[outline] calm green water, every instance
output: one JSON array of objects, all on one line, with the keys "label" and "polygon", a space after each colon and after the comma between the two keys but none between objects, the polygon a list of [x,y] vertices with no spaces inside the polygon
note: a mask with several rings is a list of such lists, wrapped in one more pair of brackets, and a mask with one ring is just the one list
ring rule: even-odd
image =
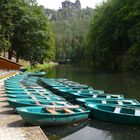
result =
[{"label": "calm green water", "polygon": [[[70,66],[57,66],[57,67],[48,71],[48,75],[47,76],[51,78],[65,78],[85,84],[87,84],[95,88],[96,89],[101,89],[106,90],[104,91],[108,93],[123,94],[127,98],[134,98],[140,101],[140,77],[139,75],[123,74],[119,74],[99,73],[101,74],[94,73],[92,69]],[[139,140],[140,132],[140,127],[125,125],[113,124],[95,120],[89,120],[85,122],[80,122],[79,124],[75,124],[68,126],[51,127],[47,128],[43,128],[44,132],[46,133],[50,140],[62,139],[67,140]]]}]

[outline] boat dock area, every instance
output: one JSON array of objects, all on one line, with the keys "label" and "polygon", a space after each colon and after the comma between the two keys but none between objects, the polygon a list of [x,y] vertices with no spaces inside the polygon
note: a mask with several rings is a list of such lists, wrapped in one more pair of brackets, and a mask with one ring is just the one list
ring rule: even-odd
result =
[{"label": "boat dock area", "polygon": [[0,80],[0,121],[0,140],[36,140],[48,140],[48,139],[39,126],[32,126],[28,124],[25,123],[19,115],[15,113],[15,112],[8,104],[6,95],[4,89],[4,80]]}]

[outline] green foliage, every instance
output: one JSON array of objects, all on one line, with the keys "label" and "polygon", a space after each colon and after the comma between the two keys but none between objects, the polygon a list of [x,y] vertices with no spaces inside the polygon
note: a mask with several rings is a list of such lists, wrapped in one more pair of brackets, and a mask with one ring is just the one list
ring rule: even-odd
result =
[{"label": "green foliage", "polygon": [[16,2],[14,1],[16,0],[10,0],[12,1],[6,0],[1,0],[0,3],[0,12],[1,10],[0,15],[0,51],[2,51],[6,52],[8,48],[9,48],[11,44],[10,40],[13,34],[14,26],[12,22],[12,17],[14,13],[14,11],[12,11],[12,3]]},{"label": "green foliage", "polygon": [[71,62],[75,63],[79,62],[78,63],[84,58],[85,42],[87,40],[85,40],[87,33],[89,25],[89,22],[92,15],[93,10],[89,8],[80,10],[74,9],[60,9],[56,11],[48,9],[46,10],[46,14],[51,18],[53,30],[55,33],[56,43],[55,41],[56,47],[56,60],[59,61],[71,60]]},{"label": "green foliage", "polygon": [[123,68],[128,69],[132,71],[136,71],[140,70],[139,67],[140,52],[138,48],[139,48],[140,44],[139,40],[140,36],[140,20],[139,22],[140,16],[140,4],[139,0],[134,1],[126,0],[108,0],[108,1],[97,7],[96,7],[93,18],[91,22],[90,29],[87,40],[88,40],[87,47],[87,52],[88,60],[93,63],[92,64],[94,67],[102,69],[113,70],[118,70],[123,67]]},{"label": "green foliage", "polygon": [[[3,11],[0,15],[1,18],[0,23],[0,45],[2,49],[0,50],[3,51],[8,50],[9,54],[9,58],[10,58],[15,54],[16,54],[17,62],[19,58],[24,59],[28,61],[33,65],[37,63],[42,63],[46,61],[54,60],[55,54],[54,34],[53,34],[50,23],[48,19],[45,14],[45,12],[41,7],[37,6],[37,4],[36,0],[12,0],[10,1],[6,0],[2,0],[0,4],[3,9]],[[5,20],[6,22],[3,21]]]},{"label": "green foliage", "polygon": [[44,71],[48,70],[48,69],[53,67],[57,65],[57,63],[50,62],[50,63],[43,64],[39,64],[34,66],[31,66],[27,67],[27,71],[29,72],[33,72]]}]

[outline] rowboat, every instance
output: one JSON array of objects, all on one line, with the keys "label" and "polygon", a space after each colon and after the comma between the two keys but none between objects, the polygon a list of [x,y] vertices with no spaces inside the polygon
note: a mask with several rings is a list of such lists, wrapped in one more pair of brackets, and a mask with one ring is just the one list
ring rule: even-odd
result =
[{"label": "rowboat", "polygon": [[28,93],[25,92],[23,93],[19,93],[7,94],[8,97],[12,97],[15,98],[20,97],[21,98],[25,96],[43,96],[41,97],[49,96],[56,97],[60,97],[61,96],[56,95],[51,92],[26,92]]},{"label": "rowboat", "polygon": [[22,94],[8,94],[7,97],[14,98],[24,98],[32,96],[39,97],[43,97],[50,96],[57,97],[59,96],[49,93],[44,93],[46,94],[42,93],[29,93],[31,94],[27,93],[29,94],[24,93]]},{"label": "rowboat", "polygon": [[52,93],[52,92],[46,89],[31,89],[33,88],[29,89],[17,90],[16,89],[14,90],[7,90],[6,88],[5,92],[8,94],[15,94],[28,93],[40,93],[38,92],[43,93]]},{"label": "rowboat", "polygon": [[75,106],[68,108],[70,107],[62,107],[57,108],[49,107],[51,108],[45,107],[37,106],[35,107],[25,107],[17,108],[17,111],[19,114],[25,121],[34,125],[61,125],[69,123],[74,123],[74,122],[83,120],[88,118],[89,114],[89,112],[88,110],[84,110],[80,108],[74,107]]},{"label": "rowboat", "polygon": [[18,90],[14,89],[16,90],[7,90],[6,88],[5,92],[8,94],[13,94],[18,93],[16,94],[20,93],[18,94],[25,93],[32,92],[30,93],[35,92],[33,93],[38,92],[39,92],[46,93],[44,92],[48,93],[51,91],[46,90],[42,90],[44,89],[40,90],[32,89]]},{"label": "rowboat", "polygon": [[91,93],[93,94],[89,93],[88,94],[82,93],[70,93],[70,96],[68,96],[68,99],[72,100],[76,100],[76,98],[101,98],[114,99],[124,99],[124,96],[122,95],[117,94],[119,95],[116,94],[97,94]]},{"label": "rowboat", "polygon": [[42,79],[39,79],[39,82],[43,84],[46,88],[51,89],[51,90],[54,89],[56,90],[61,88],[61,89],[65,88],[80,89],[87,89],[90,87],[88,85],[84,85],[79,83],[73,82],[73,84],[71,80],[70,82],[65,80],[63,81],[65,82],[60,82],[60,81],[56,79],[52,80],[54,79],[49,80],[51,79],[40,78]]},{"label": "rowboat", "polygon": [[102,90],[98,90],[88,89],[84,90],[86,89],[76,90],[71,89],[73,90],[63,89],[59,89],[57,93],[58,94],[64,97],[68,97],[69,96],[73,93],[82,94],[104,94],[104,91]]},{"label": "rowboat", "polygon": [[29,90],[44,90],[44,91],[46,90],[42,87],[36,86],[37,87],[30,86],[26,86],[28,87],[18,87],[20,88],[16,87],[5,87],[6,90],[14,90],[18,91]]},{"label": "rowboat", "polygon": [[29,77],[30,76],[45,76],[46,74],[46,72],[42,71],[44,72],[35,72],[27,73]]},{"label": "rowboat", "polygon": [[40,100],[35,99],[37,100],[31,99],[25,99],[27,100],[23,99],[14,99],[10,98],[9,100],[8,98],[8,102],[10,106],[14,108],[19,107],[32,106],[36,106],[41,105],[39,106],[43,105],[41,106],[51,105],[64,106],[71,105],[71,104],[67,102],[62,100],[63,101],[59,100],[54,100],[53,99],[51,100],[40,99]]},{"label": "rowboat", "polygon": [[105,99],[101,98],[77,98],[76,100],[78,104],[84,106],[86,104],[103,104],[107,105],[105,104],[112,105],[112,104],[115,105],[140,105],[140,104],[137,100],[133,99],[111,99],[103,98]]},{"label": "rowboat", "polygon": [[120,123],[131,124],[140,125],[140,107],[123,106],[109,105],[93,104],[91,104],[87,106],[91,111],[91,116],[97,118],[97,119],[111,122]]},{"label": "rowboat", "polygon": [[32,95],[21,95],[9,96],[9,98],[13,98],[22,99],[36,99],[34,100],[39,99],[53,100],[65,100],[63,97],[59,96],[48,96],[50,95],[43,96],[35,95],[37,96],[30,94]]}]

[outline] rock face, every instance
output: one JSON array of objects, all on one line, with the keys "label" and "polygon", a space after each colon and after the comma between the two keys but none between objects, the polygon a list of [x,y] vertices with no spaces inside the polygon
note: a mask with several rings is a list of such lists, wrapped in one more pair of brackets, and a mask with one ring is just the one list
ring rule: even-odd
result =
[{"label": "rock face", "polygon": [[75,1],[75,3],[71,2],[67,0],[63,1],[65,2],[62,2],[62,9],[72,8],[73,9],[81,9],[81,2],[78,0]]}]

